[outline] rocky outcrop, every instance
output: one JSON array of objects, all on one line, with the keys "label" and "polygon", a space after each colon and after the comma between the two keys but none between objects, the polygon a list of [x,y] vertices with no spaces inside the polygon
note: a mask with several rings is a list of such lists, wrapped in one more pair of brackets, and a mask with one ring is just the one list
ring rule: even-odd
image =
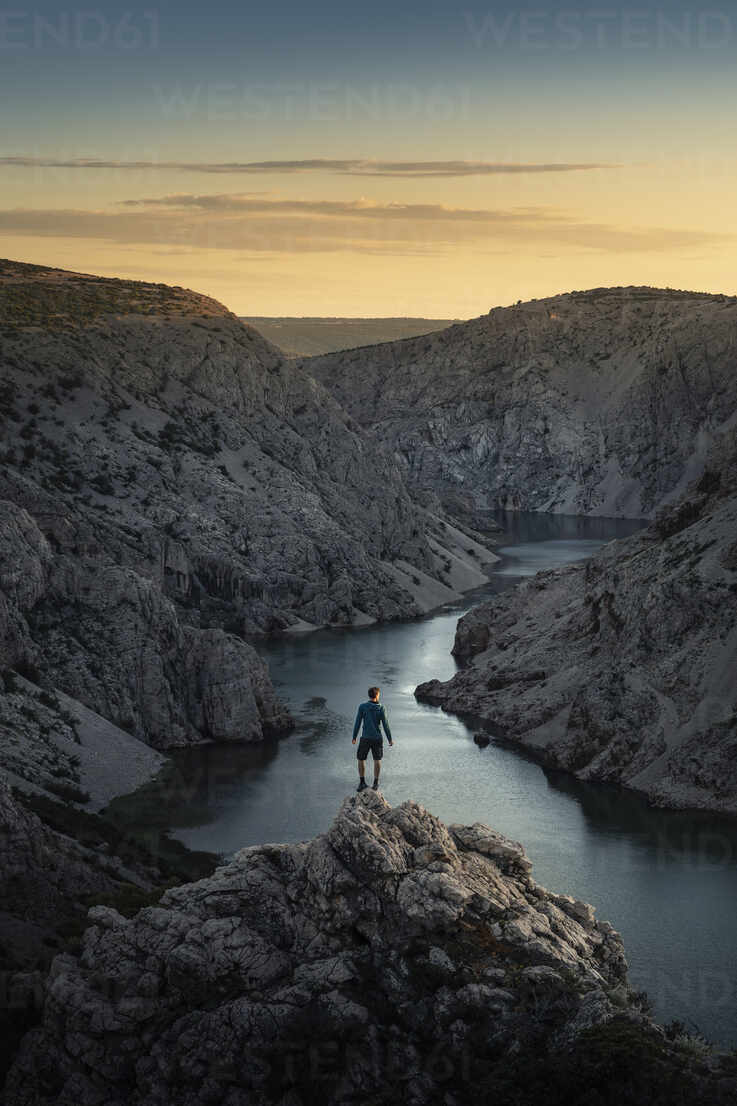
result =
[{"label": "rocky outcrop", "polygon": [[394,452],[412,486],[433,491],[474,518],[494,507],[604,516],[649,517],[665,502],[675,500],[702,469],[709,445],[737,410],[737,298],[646,287],[583,290],[493,310],[487,315],[426,336],[303,360],[305,370],[322,381],[358,422]]},{"label": "rocky outcrop", "polygon": [[251,645],[219,629],[198,629],[181,623],[174,605],[154,582],[126,568],[102,565],[95,574],[79,571],[79,564],[70,557],[59,558],[51,588],[34,611],[33,632],[41,644],[44,678],[121,727],[161,749],[203,740],[259,741],[264,735],[288,729],[289,717],[276,699],[266,666]]},{"label": "rocky outcrop", "polygon": [[109,907],[92,908],[80,956],[57,956],[50,973],[42,1026],[27,1035],[6,1087],[6,1106],[90,1106],[101,1102],[131,1106],[194,1106],[206,1102],[229,1104],[391,1102],[458,1104],[496,1090],[502,1103],[510,1066],[523,1057],[516,1101],[525,1103],[524,1068],[575,1049],[580,1041],[608,1024],[665,1042],[642,1012],[628,987],[622,941],[610,924],[596,919],[593,907],[537,885],[522,847],[484,825],[447,826],[411,800],[393,808],[372,791],[346,799],[327,833],[305,843],[246,847],[206,879],[166,891],[159,903],[127,919]]},{"label": "rocky outcrop", "polygon": [[[6,668],[16,668],[47,688],[58,688],[119,727],[161,748],[205,740],[259,740],[266,734],[288,729],[290,718],[276,700],[266,667],[251,645],[219,629],[201,630],[182,624],[173,603],[152,580],[98,558],[52,553],[51,546],[27,511],[11,502],[0,501],[0,584],[3,662]],[[59,719],[48,723],[59,729]]]},{"label": "rocky outcrop", "polygon": [[609,543],[585,563],[539,574],[468,613],[459,623],[453,653],[465,665],[447,684],[433,680],[416,688],[418,699],[484,719],[492,736],[521,744],[545,763],[568,769],[583,779],[614,782],[643,791],[655,805],[737,812],[737,434],[733,429],[717,443],[701,476],[678,503],[662,511],[648,528],[625,540]]}]

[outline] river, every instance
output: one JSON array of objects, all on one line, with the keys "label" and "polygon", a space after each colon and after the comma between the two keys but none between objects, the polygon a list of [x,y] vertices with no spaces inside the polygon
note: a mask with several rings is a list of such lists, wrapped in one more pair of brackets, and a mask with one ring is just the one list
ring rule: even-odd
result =
[{"label": "river", "polygon": [[450,654],[457,618],[476,603],[535,571],[586,557],[604,542],[631,533],[639,524],[620,520],[513,514],[503,518],[507,538],[490,584],[458,604],[417,620],[351,630],[331,629],[255,643],[268,664],[278,693],[298,721],[294,734],[260,746],[202,746],[177,753],[159,781],[113,803],[110,810],[153,840],[159,832],[169,833],[190,848],[227,855],[248,844],[303,840],[325,830],[343,798],[356,787],[355,749],[350,740],[355,708],[371,683],[380,685],[396,743],[385,751],[380,789],[392,805],[413,798],[446,822],[485,822],[523,844],[534,865],[533,877],[546,887],[588,901],[623,934],[633,987],[647,991],[659,1022],[678,1020],[716,1043],[737,1046],[737,822],[711,816],[650,809],[641,797],[610,786],[585,784],[564,773],[544,769],[517,751],[493,745],[479,749],[469,728],[453,716],[414,701],[414,686],[433,677],[448,679],[457,668]]}]

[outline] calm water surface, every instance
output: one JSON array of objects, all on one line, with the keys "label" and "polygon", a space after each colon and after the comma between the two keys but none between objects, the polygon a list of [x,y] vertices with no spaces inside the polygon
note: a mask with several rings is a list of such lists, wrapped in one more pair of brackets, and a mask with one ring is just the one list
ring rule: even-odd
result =
[{"label": "calm water surface", "polygon": [[478,749],[466,724],[438,709],[415,702],[414,686],[433,677],[448,679],[457,668],[450,654],[458,617],[482,598],[516,584],[521,576],[587,556],[602,543],[633,531],[638,524],[612,520],[517,515],[504,519],[509,541],[490,585],[460,605],[412,622],[353,630],[327,630],[256,645],[268,663],[278,692],[299,722],[295,734],[260,747],[208,746],[181,752],[157,783],[112,804],[117,813],[151,836],[166,831],[191,848],[228,855],[247,844],[302,840],[325,830],[343,798],[355,788],[357,777],[351,734],[355,709],[371,683],[380,684],[396,744],[385,748],[381,789],[392,805],[412,797],[447,822],[485,822],[525,845],[538,883],[588,901],[623,934],[633,986],[647,990],[659,1021],[679,1019],[716,1042],[737,1046],[737,823],[712,817],[651,810],[641,798],[609,787],[584,784],[565,774],[543,769],[519,752],[495,746]]}]

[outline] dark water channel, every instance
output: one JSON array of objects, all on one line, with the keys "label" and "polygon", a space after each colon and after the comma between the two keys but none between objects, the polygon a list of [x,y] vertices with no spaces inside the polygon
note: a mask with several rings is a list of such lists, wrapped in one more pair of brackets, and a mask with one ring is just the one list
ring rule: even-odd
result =
[{"label": "dark water channel", "polygon": [[632,532],[639,524],[613,520],[514,515],[503,519],[509,537],[490,585],[457,606],[411,622],[352,630],[327,630],[257,644],[281,696],[299,722],[295,734],[260,747],[206,746],[177,753],[159,781],[112,804],[115,811],[145,834],[169,833],[191,848],[227,855],[250,843],[303,840],[325,830],[343,797],[356,787],[355,752],[350,742],[355,707],[371,683],[379,683],[397,744],[385,752],[381,790],[392,805],[413,798],[447,822],[483,821],[523,843],[534,865],[533,876],[546,887],[590,901],[623,935],[634,986],[647,990],[659,1021],[681,1020],[715,1042],[737,1046],[737,821],[650,809],[642,798],[614,788],[584,784],[565,774],[544,769],[516,751],[491,745],[482,751],[473,743],[471,730],[456,718],[414,701],[414,686],[433,677],[448,678],[456,667],[450,652],[458,616],[488,595],[516,584],[520,576],[590,555],[602,543]]}]

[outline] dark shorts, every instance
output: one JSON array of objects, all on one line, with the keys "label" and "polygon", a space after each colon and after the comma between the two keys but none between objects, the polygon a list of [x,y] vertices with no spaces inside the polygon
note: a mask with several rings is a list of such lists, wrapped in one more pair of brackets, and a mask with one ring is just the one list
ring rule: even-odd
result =
[{"label": "dark shorts", "polygon": [[371,738],[361,737],[359,741],[357,752],[357,759],[362,761],[367,759],[369,751],[371,752],[374,760],[380,760],[383,756],[383,742],[381,738]]}]

